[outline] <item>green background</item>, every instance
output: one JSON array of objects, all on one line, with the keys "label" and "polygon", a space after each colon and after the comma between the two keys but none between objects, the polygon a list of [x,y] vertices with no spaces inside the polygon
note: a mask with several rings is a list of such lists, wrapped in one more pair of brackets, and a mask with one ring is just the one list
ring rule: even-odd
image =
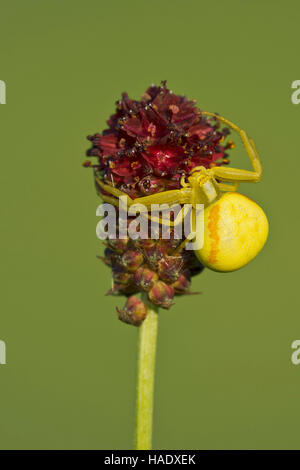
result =
[{"label": "green background", "polygon": [[[299,22],[300,6],[298,1],[264,1],[134,0],[108,2],[92,0],[0,1],[0,78],[7,84],[7,105],[0,105],[1,197],[1,309],[0,338],[7,344],[7,365],[0,365],[0,447],[4,449],[22,448],[79,449],[129,449],[133,444],[137,329],[117,321],[115,307],[123,305],[123,298],[104,296],[110,285],[110,273],[95,257],[104,249],[95,235],[97,198],[91,172],[80,167],[89,144],[85,135],[102,130],[123,90],[137,99],[151,83],[166,79],[174,92],[196,99],[201,108],[219,112],[245,128],[256,142],[264,167],[264,179],[257,185],[241,185],[241,191],[253,198],[265,209],[270,221],[270,236],[263,253],[243,270],[229,274],[218,274],[208,270],[193,280],[193,289],[203,294],[179,299],[170,311],[162,311],[160,317],[155,402],[154,449],[300,448],[299,427],[300,366],[291,364],[291,342],[300,337],[299,302],[299,177],[300,173],[299,134],[300,107],[291,103],[291,83],[299,78]],[[245,152],[239,147],[232,151],[232,165],[249,168]]]}]

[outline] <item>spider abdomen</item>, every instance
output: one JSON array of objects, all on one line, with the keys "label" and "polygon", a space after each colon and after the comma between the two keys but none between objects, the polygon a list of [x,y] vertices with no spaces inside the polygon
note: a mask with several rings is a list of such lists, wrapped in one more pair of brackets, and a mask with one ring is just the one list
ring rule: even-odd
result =
[{"label": "spider abdomen", "polygon": [[233,192],[226,193],[214,203],[205,209],[204,216],[204,240],[203,247],[195,252],[201,263],[213,270],[221,272],[225,272],[237,270],[251,261],[262,249],[266,241],[268,234],[268,220],[263,210],[253,201],[247,197],[239,193]]}]

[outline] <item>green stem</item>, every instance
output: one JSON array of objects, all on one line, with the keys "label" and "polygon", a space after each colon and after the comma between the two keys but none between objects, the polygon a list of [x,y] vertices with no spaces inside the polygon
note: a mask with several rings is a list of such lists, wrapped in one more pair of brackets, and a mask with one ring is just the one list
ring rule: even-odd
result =
[{"label": "green stem", "polygon": [[154,378],[155,372],[155,359],[157,336],[158,312],[158,308],[151,305],[143,299],[147,303],[148,309],[147,316],[140,328],[139,335],[138,360],[137,393],[136,437],[136,450],[150,450],[152,443],[152,427],[153,405]]}]

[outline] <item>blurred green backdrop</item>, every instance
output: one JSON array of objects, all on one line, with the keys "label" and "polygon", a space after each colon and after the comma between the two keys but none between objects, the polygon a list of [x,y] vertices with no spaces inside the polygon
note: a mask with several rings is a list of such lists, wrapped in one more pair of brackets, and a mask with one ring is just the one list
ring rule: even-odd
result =
[{"label": "blurred green backdrop", "polygon": [[[178,299],[171,311],[160,314],[155,403],[154,448],[167,449],[299,448],[299,410],[300,367],[291,363],[291,342],[300,338],[299,295],[299,135],[300,106],[291,103],[291,82],[300,78],[298,42],[300,5],[297,0],[284,2],[235,0],[208,2],[197,0],[133,0],[109,2],[93,0],[9,1],[1,0],[0,77],[7,84],[7,104],[0,106],[1,136],[1,309],[0,338],[7,344],[7,365],[0,365],[0,447],[34,449],[129,449],[133,443],[137,330],[116,320],[115,307],[123,305],[123,298],[104,296],[110,285],[109,271],[95,257],[104,249],[95,235],[97,199],[91,172],[80,167],[89,144],[85,135],[102,130],[123,90],[137,99],[150,83],[166,79],[174,92],[196,99],[202,109],[217,111],[245,128],[256,141],[264,166],[264,179],[259,185],[242,185],[241,190],[262,205],[270,219],[270,238],[261,255],[243,270],[230,274],[218,274],[207,270],[193,281],[193,289],[202,291],[202,295]],[[232,152],[232,164],[248,168],[246,153],[239,147]]]}]

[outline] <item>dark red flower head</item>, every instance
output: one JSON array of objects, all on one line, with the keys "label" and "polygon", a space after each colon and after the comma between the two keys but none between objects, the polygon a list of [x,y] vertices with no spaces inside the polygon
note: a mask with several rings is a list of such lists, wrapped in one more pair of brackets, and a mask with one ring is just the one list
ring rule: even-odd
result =
[{"label": "dark red flower head", "polygon": [[226,128],[221,129],[219,123],[215,119],[201,116],[201,111],[196,107],[195,102],[183,96],[175,95],[166,86],[166,82],[162,82],[160,87],[152,86],[145,92],[140,101],[131,100],[125,92],[117,103],[116,113],[107,121],[109,127],[102,134],[98,133],[88,137],[92,144],[86,155],[97,157],[97,164],[93,165],[98,174],[105,182],[114,184],[133,198],[147,194],[152,194],[159,191],[180,188],[180,179],[182,175],[188,175],[193,168],[201,165],[207,168],[216,165],[227,163],[225,152],[229,145],[221,144],[230,131]]}]

